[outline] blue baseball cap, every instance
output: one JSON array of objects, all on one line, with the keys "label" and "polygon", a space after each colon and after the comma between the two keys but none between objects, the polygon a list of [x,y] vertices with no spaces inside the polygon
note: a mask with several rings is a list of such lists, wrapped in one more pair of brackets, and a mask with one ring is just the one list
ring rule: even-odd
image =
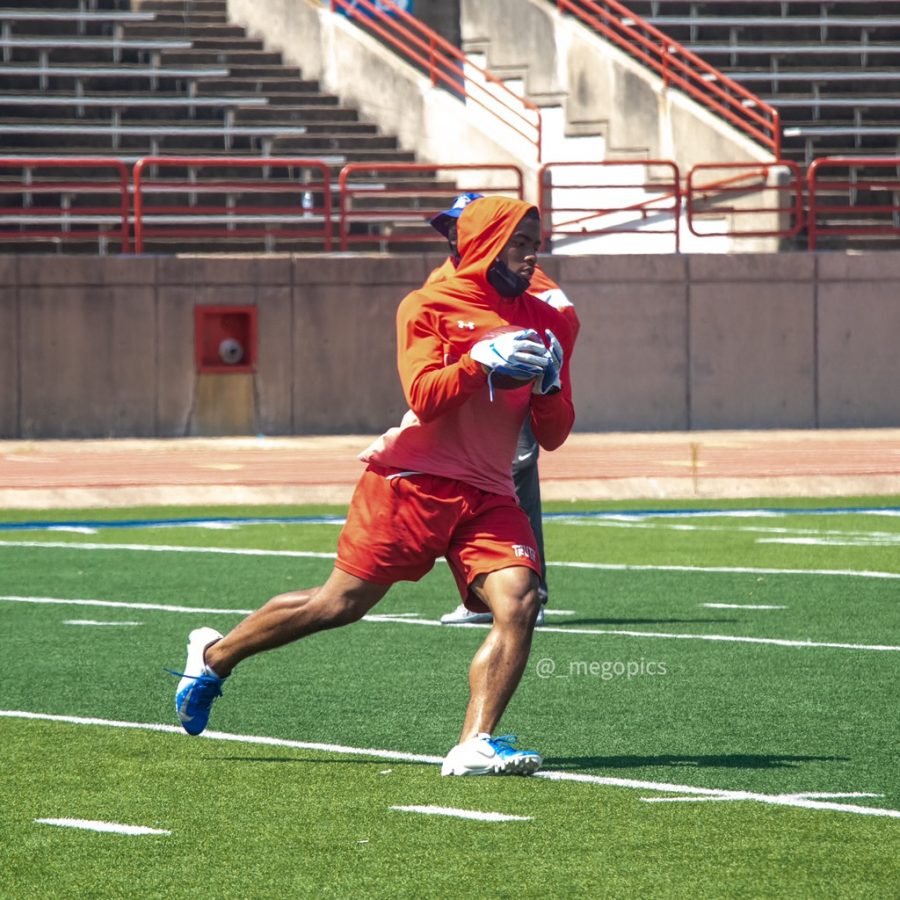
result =
[{"label": "blue baseball cap", "polygon": [[458,219],[463,209],[473,201],[483,197],[484,195],[474,192],[468,192],[459,195],[450,208],[437,214],[430,220],[430,224],[440,233],[447,238],[452,219],[453,220]]}]

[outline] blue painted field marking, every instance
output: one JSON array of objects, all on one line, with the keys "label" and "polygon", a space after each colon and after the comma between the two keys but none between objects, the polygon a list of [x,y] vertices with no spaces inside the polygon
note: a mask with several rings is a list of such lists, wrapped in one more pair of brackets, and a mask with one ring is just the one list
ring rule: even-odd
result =
[{"label": "blue painted field marking", "polygon": [[[180,527],[217,528],[250,525],[294,524],[315,525],[343,525],[345,515],[325,515],[267,516],[249,517],[233,516],[112,520],[41,520],[30,522],[0,522],[0,531],[20,531],[104,529],[175,528]],[[759,508],[753,509],[595,510],[564,512],[544,512],[543,519],[551,521],[602,519],[624,519],[714,517],[741,518],[789,516],[848,515],[900,516],[900,507]]]}]

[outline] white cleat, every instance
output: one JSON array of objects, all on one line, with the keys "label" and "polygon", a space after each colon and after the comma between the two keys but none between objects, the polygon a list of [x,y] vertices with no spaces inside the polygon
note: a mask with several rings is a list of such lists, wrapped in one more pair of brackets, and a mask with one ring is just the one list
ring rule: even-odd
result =
[{"label": "white cleat", "polygon": [[440,620],[441,624],[473,624],[492,623],[493,617],[490,612],[475,612],[468,610],[464,604],[460,604],[455,610],[442,616]]},{"label": "white cleat", "polygon": [[508,774],[529,775],[538,770],[544,761],[542,757],[537,751],[516,749],[513,745],[516,740],[515,736],[507,735],[496,738],[484,736],[472,738],[452,748],[444,759],[441,771],[442,776],[457,775],[504,775]]},{"label": "white cleat", "polygon": [[[493,615],[489,612],[473,612],[467,609],[464,604],[460,604],[455,610],[442,616],[440,620],[441,624],[489,624],[493,622]],[[544,624],[544,607],[542,604],[535,621],[535,626],[540,626]]]}]

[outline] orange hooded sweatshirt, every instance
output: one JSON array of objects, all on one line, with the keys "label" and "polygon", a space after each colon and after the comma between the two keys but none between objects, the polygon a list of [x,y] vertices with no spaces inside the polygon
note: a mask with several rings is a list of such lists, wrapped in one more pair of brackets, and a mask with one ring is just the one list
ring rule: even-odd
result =
[{"label": "orange hooded sweatshirt", "polygon": [[[560,287],[538,264],[535,268],[528,289],[528,293],[547,303],[560,311],[566,319],[570,328],[573,342],[577,338],[580,327],[580,322],[574,307]],[[438,267],[431,272],[426,281],[426,285],[434,284],[452,277],[456,274],[457,262],[455,257],[450,256]]]},{"label": "orange hooded sweatshirt", "polygon": [[[571,331],[564,317],[555,309],[527,293],[514,298],[502,297],[487,281],[487,271],[509,241],[530,206],[526,202],[504,197],[485,197],[467,207],[458,220],[458,246],[461,257],[455,276],[409,293],[400,304],[397,315],[398,369],[409,408],[399,427],[390,429],[361,454],[360,459],[405,471],[420,472],[460,480],[492,493],[515,496],[510,464],[522,424],[528,415],[539,444],[550,451],[564,443],[575,420],[568,366],[572,347]],[[547,396],[531,394],[531,384],[508,390],[496,390],[491,402],[486,373],[467,351],[491,330],[508,324],[535,329],[543,338],[546,328],[554,331],[564,350],[561,392]]]}]

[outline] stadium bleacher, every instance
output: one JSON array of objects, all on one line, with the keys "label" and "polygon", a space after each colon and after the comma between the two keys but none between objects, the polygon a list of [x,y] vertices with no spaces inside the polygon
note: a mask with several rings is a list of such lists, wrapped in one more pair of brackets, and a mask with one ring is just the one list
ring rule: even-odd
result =
[{"label": "stadium bleacher", "polygon": [[[5,159],[51,156],[116,158],[128,165],[145,156],[204,157],[260,156],[325,159],[334,189],[340,169],[346,162],[414,162],[415,154],[399,148],[396,140],[311,81],[227,19],[227,0],[145,0],[136,11],[124,0],[34,0],[0,11],[0,141]],[[90,227],[92,219],[107,224],[117,210],[98,205],[101,195],[114,204],[115,177],[111,169],[105,180],[92,168],[83,174],[92,184],[78,189],[79,172],[66,169],[64,185],[56,171],[6,165],[0,173],[0,230],[3,250],[97,250],[98,238]],[[325,204],[322,185],[308,183],[303,190],[271,191],[299,174],[283,168],[233,169],[215,168],[217,180],[227,179],[228,190],[203,192],[201,214],[197,189],[178,191],[167,182],[159,219],[170,223],[190,213],[209,224],[251,224],[262,194],[275,226],[274,207],[286,223],[293,206],[307,223],[319,219]],[[321,235],[278,237],[277,229],[262,239],[255,228],[230,233],[228,245],[248,249],[317,249],[323,246]],[[183,235],[147,240],[145,249],[222,249],[222,243],[207,236],[190,242]],[[408,203],[429,212],[453,193],[453,185],[446,184],[446,197],[407,198]],[[36,225],[64,221],[71,227],[63,238],[47,238]],[[359,223],[356,230],[373,232],[372,248],[383,244],[377,227]],[[166,174],[195,181],[196,171],[187,167]],[[116,249],[115,236],[107,232],[99,240],[101,249]],[[417,175],[429,190],[442,187],[431,174]],[[424,213],[418,226],[429,235]],[[80,224],[76,218],[79,208],[86,210]],[[25,179],[29,190],[15,189]]]},{"label": "stadium bleacher", "polygon": [[[778,109],[783,123],[781,156],[806,168],[817,158],[835,156],[900,156],[900,4],[865,0],[728,0],[724,3],[701,0],[632,0],[627,7]],[[891,191],[837,188],[826,197],[834,223],[849,222],[896,225],[897,195]],[[870,235],[852,242],[859,247],[891,246],[897,237]],[[870,176],[885,176],[885,169],[871,170],[859,166],[851,177],[861,184]],[[846,238],[832,242],[833,247],[846,245]],[[852,202],[856,211],[840,211]]]},{"label": "stadium bleacher", "polygon": [[[850,146],[863,152],[885,149],[881,135],[860,130],[897,125],[900,81],[900,5],[850,0],[729,0],[720,3],[698,0],[632,0],[627,7],[780,110],[789,127],[802,129],[806,126],[846,128]],[[803,141],[803,134],[789,132],[782,146],[786,157],[808,164],[813,157],[848,148],[841,143],[825,140]],[[897,139],[886,149],[897,151]]]},{"label": "stadium bleacher", "polygon": [[[245,223],[267,208],[273,219],[301,210],[305,224],[324,221],[326,190],[335,197],[339,172],[346,163],[372,163],[371,191],[360,190],[352,200],[357,215],[350,225],[362,249],[402,249],[407,237],[430,238],[424,215],[377,216],[391,207],[428,211],[438,208],[455,192],[454,184],[426,171],[386,174],[377,168],[390,163],[414,163],[417,156],[318,85],[228,20],[228,0],[147,0],[133,6],[126,0],[24,0],[14,8],[0,8],[0,140],[6,160],[23,159],[21,170],[7,164],[0,172],[0,232],[5,250],[116,249],[114,234],[92,235],[91,218],[106,222],[117,210],[97,204],[101,194],[111,203],[117,184],[113,170],[98,182],[96,168],[85,173],[97,190],[77,187],[78,172],[67,170],[65,179],[30,167],[23,161],[40,156],[116,158],[129,166],[143,156],[220,158],[256,156],[326,160],[329,178],[322,183],[286,169],[217,168],[215,175],[229,189],[198,191],[196,168],[169,169],[164,195],[145,207],[149,214],[156,207],[159,221],[176,221],[191,213],[212,225],[243,214]],[[805,168],[816,158],[837,155],[897,155],[900,151],[900,7],[861,0],[632,0],[629,8],[777,108],[783,123],[781,157]],[[868,187],[865,167],[852,172],[853,188],[823,186],[823,198],[834,221],[864,219],[896,225],[898,196],[882,186]],[[229,244],[244,249],[317,249],[325,246],[322,234],[259,233],[239,229],[227,234]],[[188,241],[182,233],[154,237],[147,231],[147,249],[221,249],[212,235]],[[34,222],[66,221],[70,226],[81,208],[88,228],[70,228],[64,237],[46,237]],[[896,238],[871,235],[854,244],[878,247]],[[305,188],[279,192],[271,189],[299,178]],[[179,192],[173,177],[191,182]],[[803,233],[792,240],[803,247]]]}]

